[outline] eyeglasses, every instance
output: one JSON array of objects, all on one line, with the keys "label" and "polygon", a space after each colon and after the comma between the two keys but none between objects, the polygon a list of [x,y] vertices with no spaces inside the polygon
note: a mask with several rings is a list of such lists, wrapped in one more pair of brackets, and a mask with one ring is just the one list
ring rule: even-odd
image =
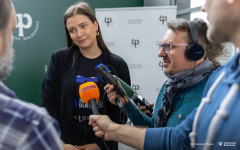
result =
[{"label": "eyeglasses", "polygon": [[164,52],[165,53],[170,53],[172,47],[179,47],[183,46],[187,46],[190,44],[176,44],[167,43],[163,44],[159,44],[159,49],[160,51],[162,47]]}]

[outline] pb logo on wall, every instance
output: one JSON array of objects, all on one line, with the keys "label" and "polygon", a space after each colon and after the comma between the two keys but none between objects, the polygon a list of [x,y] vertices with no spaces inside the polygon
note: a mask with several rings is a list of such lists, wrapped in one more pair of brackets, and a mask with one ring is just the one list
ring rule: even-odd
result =
[{"label": "pb logo on wall", "polygon": [[20,40],[18,41],[23,40],[28,40],[32,38],[37,34],[39,27],[39,21],[35,21],[31,16],[31,15],[27,13],[21,14],[22,13],[18,13],[16,14],[17,20],[17,24],[16,29],[18,29],[14,32],[14,36],[13,36],[15,40]]},{"label": "pb logo on wall", "polygon": [[103,25],[109,27],[113,26],[114,22],[114,20],[110,17],[105,17],[103,23]]},{"label": "pb logo on wall", "polygon": [[[156,66],[158,70],[163,71],[164,69],[162,57],[161,59],[157,65]],[[156,41],[156,48],[158,49],[159,53],[162,48],[161,43],[163,42],[159,41]]]},{"label": "pb logo on wall", "polygon": [[157,20],[160,25],[165,25],[168,19],[167,16],[160,15],[158,19],[159,20]]},{"label": "pb logo on wall", "polygon": [[140,93],[140,86],[135,84],[132,84],[132,89],[133,89],[135,93]]},{"label": "pb logo on wall", "polygon": [[132,48],[139,48],[141,45],[141,43],[139,39],[136,39],[132,38],[130,42],[131,43],[129,43]]}]

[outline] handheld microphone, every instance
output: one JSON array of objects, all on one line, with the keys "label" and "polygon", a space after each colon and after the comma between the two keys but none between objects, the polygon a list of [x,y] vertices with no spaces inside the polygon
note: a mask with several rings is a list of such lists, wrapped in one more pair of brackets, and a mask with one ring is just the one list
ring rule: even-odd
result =
[{"label": "handheld microphone", "polygon": [[87,82],[82,84],[81,84],[79,88],[79,93],[80,97],[85,104],[86,102],[86,104],[91,106],[92,111],[94,115],[98,115],[100,114],[98,110],[98,108],[96,104],[98,102],[100,95],[99,89],[97,85],[93,82]]},{"label": "handheld microphone", "polygon": [[[122,88],[118,83],[116,79],[115,79],[111,73],[110,69],[105,66],[105,65],[101,63],[99,64],[95,67],[95,69],[99,78],[104,82],[108,84],[110,84],[114,86],[114,89],[117,93],[119,95],[122,97],[127,96],[125,92]],[[121,108],[123,106],[121,102],[117,96],[116,101],[117,105]]]},{"label": "handheld microphone", "polygon": [[131,87],[122,80],[119,78],[117,78],[114,74],[113,76],[114,78],[119,81],[122,86],[122,87],[125,91],[128,97],[131,99],[137,104],[141,106],[146,106],[146,110],[149,110],[151,114],[153,112],[153,108],[152,107],[145,98],[143,98],[139,95],[135,93]]}]

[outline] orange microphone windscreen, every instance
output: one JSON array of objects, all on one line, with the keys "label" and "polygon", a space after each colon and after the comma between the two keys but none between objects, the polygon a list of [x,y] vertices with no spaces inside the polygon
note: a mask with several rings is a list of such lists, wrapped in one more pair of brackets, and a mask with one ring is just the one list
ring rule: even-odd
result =
[{"label": "orange microphone windscreen", "polygon": [[87,103],[85,104],[90,105],[89,102],[89,100],[94,99],[96,100],[96,104],[98,102],[100,95],[99,89],[97,85],[93,82],[87,82],[82,84],[81,84],[79,88],[79,93],[80,97],[84,103]]}]

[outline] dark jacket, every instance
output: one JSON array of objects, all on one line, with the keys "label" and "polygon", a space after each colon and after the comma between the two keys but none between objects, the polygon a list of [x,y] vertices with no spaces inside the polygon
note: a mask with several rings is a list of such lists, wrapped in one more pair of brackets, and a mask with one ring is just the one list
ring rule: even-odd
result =
[{"label": "dark jacket", "polygon": [[[79,55],[81,55],[80,51],[76,46],[71,48],[66,48],[58,50],[53,53],[48,70],[43,82],[42,86],[41,105],[46,108],[51,115],[58,120],[61,130],[61,138],[65,143],[72,144],[71,134],[72,132],[72,128],[73,105],[72,101],[74,94],[74,81],[77,69],[79,67],[79,63],[76,63]],[[113,67],[117,73],[118,77],[125,81],[126,83],[130,85],[130,77],[128,67],[125,61],[120,57],[114,54],[110,53],[106,51],[102,51],[102,63]],[[118,123],[122,123],[123,117],[126,122],[126,114],[124,117],[121,115],[124,115],[116,105],[112,105],[107,98],[106,94],[104,100],[103,100],[106,113],[114,122]],[[80,135],[82,139],[87,138],[87,136],[91,134],[91,140],[93,137],[95,142],[104,150],[104,145],[102,139],[95,136],[91,126],[88,125],[88,121],[82,126],[84,135]],[[117,144],[112,142],[107,142],[110,149],[117,149]],[[73,57],[75,54],[75,62],[73,67]],[[104,111],[99,113],[104,114]],[[113,73],[115,71],[110,71]],[[89,144],[88,142],[84,144]]]}]

